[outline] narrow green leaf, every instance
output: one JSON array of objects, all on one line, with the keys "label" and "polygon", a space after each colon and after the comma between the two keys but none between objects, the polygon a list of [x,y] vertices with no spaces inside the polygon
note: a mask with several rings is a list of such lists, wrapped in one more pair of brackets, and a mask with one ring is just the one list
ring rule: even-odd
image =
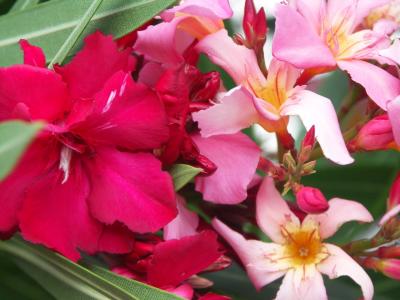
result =
[{"label": "narrow green leaf", "polygon": [[31,7],[33,7],[39,3],[39,0],[16,0],[14,4],[10,10],[10,12],[16,12],[21,11],[27,9]]},{"label": "narrow green leaf", "polygon": [[[118,275],[103,268],[95,266],[91,266],[91,270],[103,278],[107,279],[108,281],[113,283],[130,293],[134,295],[139,299],[164,300],[180,300],[183,299],[173,294],[168,293],[164,291],[147,285],[140,282],[129,279]],[[156,289],[157,293],[154,292]]]},{"label": "narrow green leaf", "polygon": [[188,183],[197,175],[203,170],[200,168],[196,168],[189,165],[183,164],[176,164],[170,169],[170,173],[173,179],[174,184],[175,188],[175,191],[178,191]]},{"label": "narrow green leaf", "polygon": [[[0,16],[0,66],[9,65],[22,62],[22,55],[18,43],[21,38],[27,39],[33,44],[41,47],[44,51],[48,60],[51,61],[72,31],[79,23],[82,17],[89,7],[93,2],[92,0],[82,0],[78,1],[64,0],[54,0],[43,3],[41,3],[32,8],[14,13]],[[89,23],[82,36],[85,36],[99,29],[106,34],[112,34],[115,38],[119,38],[137,28],[156,15],[174,3],[174,0],[103,0],[103,2]],[[73,48],[71,52],[72,54],[82,47],[82,40],[80,39]]]},{"label": "narrow green leaf", "polygon": [[70,51],[76,43],[79,38],[80,37],[95,13],[99,7],[103,0],[94,0],[87,10],[78,24],[74,29],[56,54],[53,58],[49,65],[49,68],[52,69],[54,64],[58,63],[62,64],[65,59]]},{"label": "narrow green leaf", "polygon": [[[61,300],[80,299],[107,300],[131,300],[154,299],[178,300],[180,298],[158,289],[135,281],[122,278],[98,267],[95,268],[98,274],[77,264],[70,261],[62,256],[42,247],[32,245],[19,238],[14,238],[5,242],[0,242],[0,250],[5,252],[13,257],[18,266],[42,286],[57,299]],[[143,298],[139,295],[147,295],[147,298]]]},{"label": "narrow green leaf", "polygon": [[26,148],[39,130],[42,128],[43,124],[38,122],[39,123],[27,123],[20,121],[9,121],[0,124],[0,180],[4,179],[11,171]]}]

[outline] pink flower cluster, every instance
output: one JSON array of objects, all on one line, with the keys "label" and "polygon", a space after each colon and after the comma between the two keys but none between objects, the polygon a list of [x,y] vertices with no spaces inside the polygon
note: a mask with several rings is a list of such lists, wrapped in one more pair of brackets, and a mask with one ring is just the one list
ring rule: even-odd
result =
[{"label": "pink flower cluster", "polygon": [[[301,185],[301,178],[315,172],[315,153],[319,153],[334,163],[344,165],[353,163],[351,152],[400,149],[400,41],[393,33],[400,28],[397,0],[289,0],[275,8],[276,25],[273,40],[269,42],[265,9],[257,11],[252,0],[246,0],[243,23],[244,35],[229,36],[223,21],[233,16],[228,0],[184,0],[181,4],[163,12],[158,23],[149,22],[130,36],[117,42],[99,32],[86,37],[83,48],[67,64],[48,69],[43,51],[24,40],[20,42],[24,57],[24,64],[0,68],[0,120],[45,121],[45,127],[32,143],[12,173],[0,183],[1,197],[0,232],[5,238],[19,232],[25,240],[46,246],[75,261],[81,259],[81,251],[90,254],[107,253],[109,267],[115,272],[177,294],[187,299],[217,300],[230,298],[212,293],[197,292],[199,288],[208,289],[213,283],[195,274],[225,269],[235,259],[243,265],[255,287],[259,289],[280,277],[284,277],[276,299],[328,299],[321,274],[331,277],[350,276],[361,288],[364,299],[373,299],[373,284],[361,265],[399,279],[400,251],[382,247],[365,259],[366,252],[356,252],[351,244],[343,249],[324,240],[332,236],[347,221],[371,222],[373,218],[366,208],[356,201],[334,198],[328,201],[318,188]],[[350,76],[351,88],[359,90],[351,104],[363,104],[363,119],[344,135],[332,101],[314,91],[314,82],[320,75],[340,68]],[[257,144],[241,131],[255,124],[276,135],[282,152],[278,162],[266,158]],[[177,193],[168,169],[178,163],[201,168],[202,172],[194,178],[193,189]],[[386,228],[400,225],[395,215],[400,211],[399,179],[392,190],[388,212],[380,225]],[[202,55],[221,68],[234,80],[235,86],[227,91],[218,71],[202,72],[197,64]],[[308,132],[298,148],[288,128],[288,122],[297,115]],[[242,231],[242,225],[247,222],[259,227],[272,241],[267,243]],[[272,60],[266,63],[264,44],[272,43]],[[285,201],[281,195],[292,192],[296,202]]]}]

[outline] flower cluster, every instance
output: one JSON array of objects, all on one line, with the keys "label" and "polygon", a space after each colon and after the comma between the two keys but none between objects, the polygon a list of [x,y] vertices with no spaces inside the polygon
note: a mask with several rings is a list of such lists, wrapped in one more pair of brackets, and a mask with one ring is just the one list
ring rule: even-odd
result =
[{"label": "flower cluster", "polygon": [[[77,262],[83,253],[94,255],[99,252],[114,272],[176,294],[187,299],[216,300],[230,298],[210,292],[212,281],[197,274],[223,270],[235,261],[243,266],[257,290],[280,278],[284,278],[275,299],[327,299],[322,273],[332,278],[349,275],[361,288],[364,299],[373,299],[373,283],[362,267],[379,271],[392,278],[400,279],[400,249],[391,242],[400,238],[400,178],[396,180],[390,193],[387,212],[373,237],[346,243],[341,247],[325,240],[334,235],[341,225],[349,221],[372,222],[374,218],[360,202],[336,198],[328,201],[320,189],[302,184],[303,177],[315,173],[316,159],[323,157],[338,165],[353,164],[352,152],[400,149],[400,41],[396,33],[400,28],[399,0],[290,0],[275,6],[275,32],[268,31],[265,9],[257,10],[252,0],[244,2],[243,35],[230,36],[223,23],[234,15],[228,0],[183,0],[180,4],[165,11],[126,38],[116,41],[98,31],[85,38],[84,46],[67,64],[48,69],[43,51],[25,40],[19,41],[25,58],[23,64],[0,68],[0,120],[42,121],[45,125],[10,175],[0,183],[1,195],[0,233],[6,238],[18,232],[27,241],[45,246]],[[349,93],[338,114],[330,99],[318,94],[315,87],[322,74],[340,69],[349,75]],[[276,157],[267,157],[253,139],[242,131],[255,124],[276,136],[280,148]],[[169,170],[176,164],[184,164],[201,169],[192,182],[179,192],[175,190]],[[288,128],[289,120],[296,115],[308,131],[300,143]],[[245,224],[259,227],[271,242],[260,241],[262,235],[242,230]],[[221,69],[233,80],[234,86],[228,90],[222,79]],[[214,71],[202,72],[201,60],[208,60]],[[272,59],[267,62],[267,51],[266,42],[272,45]]]}]

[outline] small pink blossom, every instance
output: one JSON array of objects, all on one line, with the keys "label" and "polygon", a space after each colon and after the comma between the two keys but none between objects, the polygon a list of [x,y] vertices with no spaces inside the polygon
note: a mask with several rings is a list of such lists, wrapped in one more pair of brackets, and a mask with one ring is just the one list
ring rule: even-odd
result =
[{"label": "small pink blossom", "polygon": [[341,225],[349,221],[372,222],[372,217],[365,207],[357,202],[335,198],[329,201],[330,207],[325,213],[314,215],[307,215],[301,223],[275,188],[272,178],[266,177],[257,195],[256,212],[257,223],[264,232],[273,242],[267,243],[255,240],[247,240],[218,220],[213,219],[213,226],[235,250],[243,263],[253,284],[259,289],[284,275],[282,284],[275,299],[281,300],[294,299],[328,299],[321,274],[327,274],[331,279],[343,276],[349,276],[361,287],[364,299],[371,300],[373,296],[373,284],[365,271],[347,254],[340,248],[332,244],[322,242],[333,235]]}]

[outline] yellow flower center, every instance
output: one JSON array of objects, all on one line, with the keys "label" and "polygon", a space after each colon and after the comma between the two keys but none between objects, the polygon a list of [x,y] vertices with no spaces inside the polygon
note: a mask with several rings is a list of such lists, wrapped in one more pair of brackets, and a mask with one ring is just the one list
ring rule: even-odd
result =
[{"label": "yellow flower center", "polygon": [[284,247],[283,257],[288,260],[290,265],[294,267],[300,267],[306,265],[317,264],[329,256],[326,248],[322,242],[319,233],[319,229],[317,224],[313,222],[308,222],[298,226],[291,223],[283,227],[282,228],[282,233],[286,240]]}]

